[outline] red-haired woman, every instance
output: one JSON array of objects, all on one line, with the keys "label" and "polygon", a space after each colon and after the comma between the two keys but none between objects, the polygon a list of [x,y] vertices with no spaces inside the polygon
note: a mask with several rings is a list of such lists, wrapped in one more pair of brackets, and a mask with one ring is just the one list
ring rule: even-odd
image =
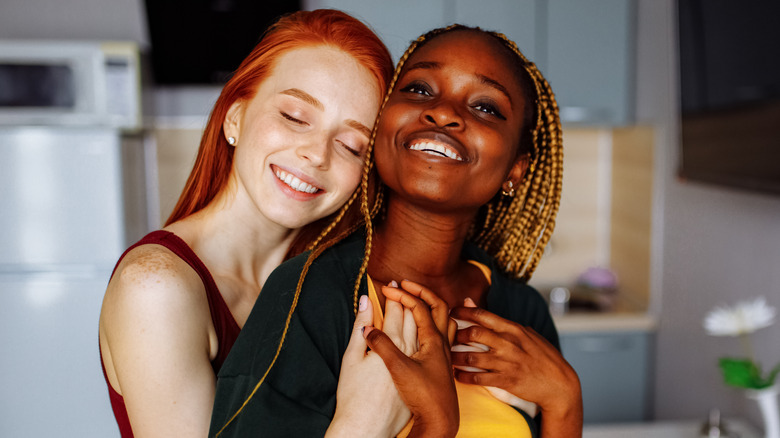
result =
[{"label": "red-haired woman", "polygon": [[372,127],[392,71],[392,62],[386,47],[363,23],[341,12],[321,10],[291,14],[274,24],[225,86],[214,107],[204,133],[195,165],[178,203],[163,229],[149,234],[126,251],[118,263],[105,293],[99,327],[101,357],[112,405],[122,436],[206,436],[215,392],[216,375],[270,273],[287,257],[301,251],[350,197],[358,185]]}]

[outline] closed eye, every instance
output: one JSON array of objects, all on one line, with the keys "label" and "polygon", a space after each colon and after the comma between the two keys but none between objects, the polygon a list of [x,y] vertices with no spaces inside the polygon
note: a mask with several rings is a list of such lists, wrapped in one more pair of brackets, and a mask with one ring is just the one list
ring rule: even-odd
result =
[{"label": "closed eye", "polygon": [[305,121],[296,118],[280,110],[280,114],[286,119],[296,124],[300,125],[305,126],[309,125],[309,123]]},{"label": "closed eye", "polygon": [[352,147],[348,144],[338,140],[336,141],[343,146],[350,153],[356,157],[361,157],[361,151],[356,149]]}]

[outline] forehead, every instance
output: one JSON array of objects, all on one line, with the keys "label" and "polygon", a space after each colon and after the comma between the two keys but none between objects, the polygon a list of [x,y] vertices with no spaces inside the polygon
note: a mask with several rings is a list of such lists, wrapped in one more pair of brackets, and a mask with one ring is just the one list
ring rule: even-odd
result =
[{"label": "forehead", "polygon": [[506,47],[494,36],[477,30],[462,29],[446,32],[435,36],[413,52],[406,64],[407,66],[422,61],[440,62],[443,66],[448,64],[470,66],[472,71],[484,74],[488,72],[495,72],[502,75],[504,80],[517,82],[518,74],[515,70],[520,66],[519,58]]}]

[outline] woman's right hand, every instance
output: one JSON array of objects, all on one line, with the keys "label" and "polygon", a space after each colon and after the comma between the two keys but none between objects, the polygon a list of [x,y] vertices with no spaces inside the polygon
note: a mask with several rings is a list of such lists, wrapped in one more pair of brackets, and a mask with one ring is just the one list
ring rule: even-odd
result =
[{"label": "woman's right hand", "polygon": [[404,280],[401,284],[401,288],[386,286],[382,288],[388,303],[398,302],[411,312],[417,327],[418,350],[408,356],[396,347],[396,340],[379,330],[367,326],[364,334],[369,347],[383,359],[399,393],[401,398],[411,412],[414,423],[408,437],[452,437],[457,433],[459,422],[459,410],[450,357],[450,341],[454,336],[456,325],[449,317],[449,310],[445,302],[430,290],[416,283]]}]

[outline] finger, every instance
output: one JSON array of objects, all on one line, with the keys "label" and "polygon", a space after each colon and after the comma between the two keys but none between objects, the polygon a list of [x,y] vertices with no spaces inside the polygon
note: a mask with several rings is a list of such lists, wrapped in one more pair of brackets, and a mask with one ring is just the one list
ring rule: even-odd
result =
[{"label": "finger", "polygon": [[405,307],[404,312],[404,320],[403,329],[404,347],[403,352],[407,355],[411,355],[417,351],[418,351],[417,324],[416,324],[411,310]]},{"label": "finger", "polygon": [[[406,291],[400,289],[384,286],[383,291],[387,299],[386,303],[397,301],[411,311],[418,329],[418,341],[422,347],[423,342],[423,338],[431,335],[427,330],[433,330],[442,337],[446,334],[446,326],[444,332],[440,331],[435,323],[431,314],[431,310],[425,302]],[[424,337],[422,333],[426,333]]]},{"label": "finger", "polygon": [[457,328],[457,323],[454,319],[450,318],[449,319],[447,337],[449,345],[453,345],[454,343],[455,337],[458,327]]},{"label": "finger", "polygon": [[364,356],[367,348],[367,344],[363,335],[365,326],[373,327],[373,306],[369,304],[368,296],[362,295],[359,300],[358,311],[351,335],[350,340],[344,355],[345,362],[349,358],[356,360]]},{"label": "finger", "polygon": [[498,387],[499,388],[507,387],[507,377],[500,373],[490,372],[473,372],[456,369],[454,371],[455,379],[463,383],[477,385]]},{"label": "finger", "polygon": [[500,351],[512,348],[516,345],[498,333],[484,327],[477,325],[472,325],[463,329],[457,330],[455,337],[455,344],[481,344],[487,348]]},{"label": "finger", "polygon": [[408,363],[413,360],[406,356],[382,330],[373,329],[367,331],[366,341],[371,350],[380,356],[385,364],[393,379],[402,379],[405,372],[408,368]]},{"label": "finger", "polygon": [[449,305],[435,293],[426,287],[418,283],[408,280],[401,281],[401,287],[424,301],[431,309],[432,315],[437,327],[442,334],[446,334],[447,330],[449,315]]},{"label": "finger", "polygon": [[500,317],[497,315],[484,309],[477,307],[454,307],[450,313],[450,316],[457,319],[468,320],[494,331],[501,332],[510,331],[512,327],[517,325],[515,323]]},{"label": "finger", "polygon": [[476,351],[469,351],[451,352],[451,361],[453,366],[462,367],[477,368],[486,371],[496,371],[501,365],[490,352]]},{"label": "finger", "polygon": [[390,300],[385,300],[385,312],[382,330],[385,334],[391,338],[396,345],[400,347],[403,340],[403,315],[404,309],[401,303]]}]

